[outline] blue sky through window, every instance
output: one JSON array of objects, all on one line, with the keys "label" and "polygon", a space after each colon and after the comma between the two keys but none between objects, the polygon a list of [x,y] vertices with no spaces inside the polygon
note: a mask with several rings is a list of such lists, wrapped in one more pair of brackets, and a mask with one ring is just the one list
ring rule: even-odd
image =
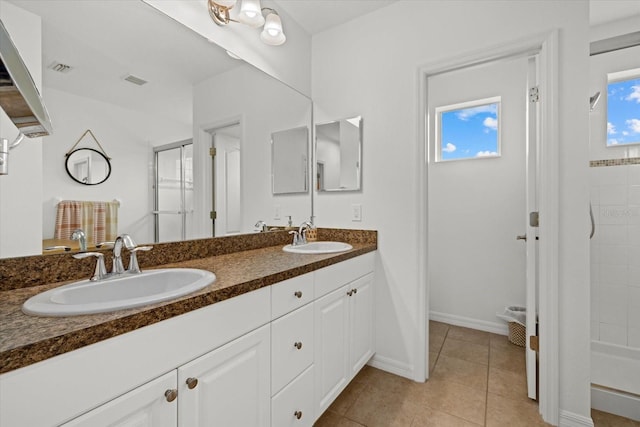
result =
[{"label": "blue sky through window", "polygon": [[608,84],[607,93],[607,146],[613,146],[640,143],[640,78],[633,79],[616,82]]},{"label": "blue sky through window", "polygon": [[499,156],[498,131],[498,114],[499,102],[440,112],[440,130],[441,160],[450,160]]}]

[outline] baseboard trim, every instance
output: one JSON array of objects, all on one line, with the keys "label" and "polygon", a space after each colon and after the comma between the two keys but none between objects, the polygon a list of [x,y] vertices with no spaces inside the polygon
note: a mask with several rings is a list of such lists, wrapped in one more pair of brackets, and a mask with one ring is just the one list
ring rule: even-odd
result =
[{"label": "baseboard trim", "polygon": [[504,322],[499,323],[497,322],[491,322],[455,315],[433,311],[429,311],[429,319],[432,320],[454,325],[464,327],[480,330],[501,335],[508,335],[508,325]]},{"label": "baseboard trim", "polygon": [[596,385],[591,385],[591,407],[594,409],[632,419],[636,421],[640,421],[640,396],[626,393],[616,390],[600,387]]},{"label": "baseboard trim", "polygon": [[401,376],[409,379],[414,380],[414,369],[412,365],[405,363],[389,358],[382,356],[376,354],[367,364],[371,366],[393,374]]},{"label": "baseboard trim", "polygon": [[589,417],[587,417],[567,411],[561,410],[559,417],[559,427],[594,427],[593,420]]}]

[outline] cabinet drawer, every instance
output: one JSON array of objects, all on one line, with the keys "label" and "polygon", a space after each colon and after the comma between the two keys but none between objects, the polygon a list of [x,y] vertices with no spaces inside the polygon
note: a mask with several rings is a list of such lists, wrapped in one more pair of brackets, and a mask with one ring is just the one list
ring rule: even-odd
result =
[{"label": "cabinet drawer", "polygon": [[271,386],[272,395],[276,393],[313,363],[314,348],[313,327],[313,303],[286,315],[272,323],[272,343],[271,347],[272,357],[272,382]]},{"label": "cabinet drawer", "polygon": [[296,309],[305,305],[314,300],[313,289],[313,281],[314,277],[313,273],[308,273],[303,275],[292,278],[273,285],[272,288],[272,319],[278,318]]},{"label": "cabinet drawer", "polygon": [[315,297],[319,298],[340,287],[373,271],[375,266],[375,252],[371,252],[318,270],[316,272],[314,288]]},{"label": "cabinet drawer", "polygon": [[272,399],[272,427],[312,427],[315,418],[314,413],[314,368],[313,365],[276,395]]}]

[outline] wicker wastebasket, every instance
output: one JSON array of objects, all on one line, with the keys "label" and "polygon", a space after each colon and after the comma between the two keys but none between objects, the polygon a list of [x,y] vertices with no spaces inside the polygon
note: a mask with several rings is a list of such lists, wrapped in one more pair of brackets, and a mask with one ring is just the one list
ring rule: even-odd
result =
[{"label": "wicker wastebasket", "polygon": [[521,347],[526,347],[526,330],[525,326],[521,325],[520,323],[514,322],[508,322],[509,333],[508,336],[509,341],[514,344]]}]

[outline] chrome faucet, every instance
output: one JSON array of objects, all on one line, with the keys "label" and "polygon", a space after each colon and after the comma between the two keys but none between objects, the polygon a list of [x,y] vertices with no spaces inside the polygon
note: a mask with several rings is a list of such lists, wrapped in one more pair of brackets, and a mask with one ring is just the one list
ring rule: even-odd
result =
[{"label": "chrome faucet", "polygon": [[[108,274],[105,265],[104,254],[99,252],[86,252],[74,254],[73,257],[77,259],[83,259],[89,257],[96,257],[97,261],[93,276],[89,279],[92,281],[97,281],[120,275],[125,273],[136,274],[141,272],[137,259],[137,251],[148,251],[152,249],[152,246],[137,246],[131,237],[127,233],[117,237],[113,245],[113,262],[112,271]],[[125,272],[122,260],[122,250],[123,246],[130,251],[130,258],[128,268]]]},{"label": "chrome faucet", "polygon": [[122,274],[125,272],[122,260],[121,253],[123,245],[128,249],[131,250],[136,247],[135,243],[131,237],[127,234],[124,234],[117,237],[114,243],[113,250],[113,258],[112,269],[111,274]]},{"label": "chrome faucet", "polygon": [[269,231],[268,230],[267,225],[264,221],[260,220],[255,224],[256,231],[263,232]]},{"label": "chrome faucet", "polygon": [[314,228],[312,223],[308,221],[304,221],[300,226],[298,231],[299,241],[298,245],[302,245],[307,243],[306,236],[307,230]]},{"label": "chrome faucet", "polygon": [[81,229],[77,229],[75,230],[74,230],[71,236],[72,241],[73,240],[78,240],[79,242],[79,248],[81,252],[86,252],[87,250],[87,245],[86,236],[85,232]]}]

